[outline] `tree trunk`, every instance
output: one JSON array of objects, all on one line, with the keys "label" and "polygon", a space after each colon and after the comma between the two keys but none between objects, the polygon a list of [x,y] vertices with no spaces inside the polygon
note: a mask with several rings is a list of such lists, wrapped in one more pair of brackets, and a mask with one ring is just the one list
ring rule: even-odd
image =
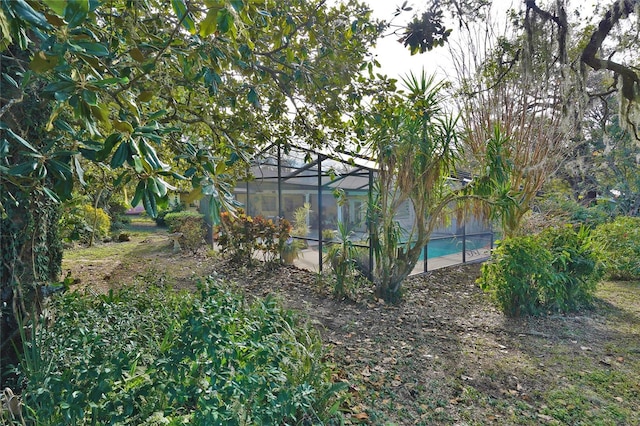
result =
[{"label": "tree trunk", "polygon": [[[52,188],[51,176],[38,178],[14,176],[0,176],[0,389],[12,379],[8,375],[11,365],[18,360],[16,350],[20,351],[19,326],[21,321],[39,312],[41,297],[41,285],[57,281],[61,270],[62,248],[58,233],[59,206],[41,190],[45,187]],[[49,102],[40,98],[40,92],[36,87],[25,93],[6,83],[0,101],[1,121],[15,133],[26,140],[38,151],[50,143],[44,130],[50,110]],[[0,130],[0,137],[9,140],[8,151],[3,153],[2,166],[10,168],[24,162],[26,149]],[[19,81],[20,61],[0,61],[0,70]],[[25,51],[14,50],[11,55],[24,61],[28,61]]]},{"label": "tree trunk", "polygon": [[62,248],[58,233],[59,206],[43,194],[17,191],[11,194],[18,197],[19,205],[5,205],[7,216],[0,219],[0,245],[2,249],[2,261],[0,265],[1,307],[0,342],[1,346],[0,359],[1,388],[5,387],[10,366],[17,361],[16,348],[20,350],[21,344],[19,337],[19,323],[28,318],[39,314],[41,306],[41,285],[58,281],[61,270]]}]

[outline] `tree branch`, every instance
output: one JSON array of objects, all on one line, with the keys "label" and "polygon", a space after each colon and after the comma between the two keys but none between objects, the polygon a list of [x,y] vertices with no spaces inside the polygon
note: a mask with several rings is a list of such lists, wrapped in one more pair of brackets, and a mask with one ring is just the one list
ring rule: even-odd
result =
[{"label": "tree branch", "polygon": [[597,30],[593,33],[589,42],[582,52],[581,61],[595,70],[607,69],[621,76],[622,80],[622,87],[621,91],[623,96],[630,101],[634,101],[634,85],[640,85],[640,78],[632,68],[608,59],[602,59],[597,57],[597,53],[601,48],[604,41],[611,31],[613,26],[633,12],[635,6],[639,0],[622,0],[614,3],[606,13],[604,18],[600,22]]}]

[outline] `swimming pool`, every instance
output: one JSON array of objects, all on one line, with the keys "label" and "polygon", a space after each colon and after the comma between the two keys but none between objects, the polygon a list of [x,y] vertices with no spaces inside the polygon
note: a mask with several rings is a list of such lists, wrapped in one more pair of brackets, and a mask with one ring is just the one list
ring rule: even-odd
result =
[{"label": "swimming pool", "polygon": [[[454,237],[453,238],[449,238],[433,240],[428,243],[427,256],[428,259],[454,254],[462,252],[462,241]],[[419,259],[420,260],[424,260],[424,249]]]}]

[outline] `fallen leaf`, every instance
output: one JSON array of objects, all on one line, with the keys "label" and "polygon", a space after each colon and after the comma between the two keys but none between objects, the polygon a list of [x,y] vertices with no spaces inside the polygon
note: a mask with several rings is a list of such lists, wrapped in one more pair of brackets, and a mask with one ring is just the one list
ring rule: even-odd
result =
[{"label": "fallen leaf", "polygon": [[367,413],[361,412],[362,413],[355,414],[353,417],[359,420],[367,420],[369,417]]}]

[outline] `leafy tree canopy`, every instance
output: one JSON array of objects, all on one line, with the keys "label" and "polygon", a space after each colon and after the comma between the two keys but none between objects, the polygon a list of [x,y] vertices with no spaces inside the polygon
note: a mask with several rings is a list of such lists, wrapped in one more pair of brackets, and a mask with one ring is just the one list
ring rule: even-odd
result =
[{"label": "leafy tree canopy", "polygon": [[[39,189],[54,199],[65,199],[71,195],[74,178],[83,183],[83,159],[106,164],[119,173],[118,182],[138,181],[133,204],[142,201],[149,212],[155,214],[158,202],[164,200],[173,179],[188,179],[197,193],[211,196],[217,208],[229,202],[229,178],[237,162],[247,158],[258,147],[272,141],[287,142],[296,137],[317,145],[328,136],[341,137],[341,114],[353,91],[350,85],[380,28],[369,20],[369,9],[353,0],[329,8],[325,1],[310,0],[266,1],[236,0],[168,1],[156,0],[118,0],[106,2],[95,0],[46,0],[39,2],[1,0],[0,35],[2,86],[0,109],[0,149],[4,155],[1,165],[2,187]],[[0,200],[1,206],[12,201],[11,189]],[[177,158],[179,168],[169,166]],[[41,111],[37,117],[28,111]]]}]

